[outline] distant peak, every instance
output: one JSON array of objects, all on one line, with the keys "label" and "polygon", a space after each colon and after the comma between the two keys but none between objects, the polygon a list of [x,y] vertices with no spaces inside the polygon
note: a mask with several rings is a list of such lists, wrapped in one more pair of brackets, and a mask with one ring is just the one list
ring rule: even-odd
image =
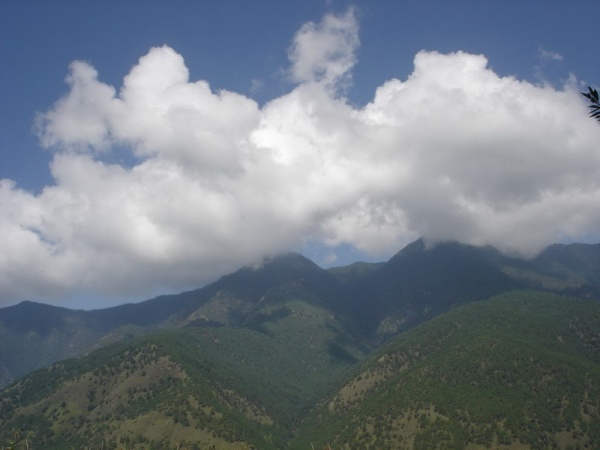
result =
[{"label": "distant peak", "polygon": [[47,304],[28,300],[25,300],[13,306],[16,308],[32,308],[36,307],[41,308],[47,307],[48,308],[54,308],[54,306],[52,305]]},{"label": "distant peak", "polygon": [[426,246],[425,242],[423,238],[420,238],[415,241],[407,245],[394,256],[401,256],[399,255],[406,256],[421,253],[426,250]]},{"label": "distant peak", "polygon": [[274,265],[280,266],[283,265],[290,267],[300,268],[301,267],[309,267],[317,266],[315,263],[301,254],[296,252],[289,252],[267,257],[263,259],[261,263],[251,267],[258,269],[268,267]]}]

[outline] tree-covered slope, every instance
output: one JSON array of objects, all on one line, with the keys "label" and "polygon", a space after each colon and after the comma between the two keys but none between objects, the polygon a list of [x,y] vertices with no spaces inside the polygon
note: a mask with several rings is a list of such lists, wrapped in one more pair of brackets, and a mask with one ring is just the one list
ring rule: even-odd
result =
[{"label": "tree-covered slope", "polygon": [[304,414],[351,368],[364,358],[370,349],[350,336],[327,310],[298,299],[264,309],[252,327],[189,327],[161,332],[131,341],[111,345],[80,359],[69,360],[36,372],[12,385],[0,394],[0,443],[8,442],[16,435],[37,448],[53,449],[78,448],[174,448],[178,445],[186,445],[190,448],[244,448],[279,449],[289,440]]},{"label": "tree-covered slope", "polygon": [[600,299],[600,246],[579,244],[551,246],[534,259],[526,260],[508,257],[490,247],[476,247],[448,241],[429,248],[421,239],[407,246],[387,262],[380,264],[361,263],[326,271],[299,254],[289,254],[267,259],[260,266],[243,268],[202,288],[174,295],[161,296],[144,302],[91,311],[77,311],[29,302],[0,309],[0,388],[36,369],[66,358],[83,355],[106,344],[165,330],[192,326],[215,326],[254,327],[263,319],[263,310],[295,299],[325,310],[334,315],[350,334],[368,337],[374,344],[380,344],[397,334],[460,305],[516,289],[540,289],[586,298]]},{"label": "tree-covered slope", "polygon": [[251,326],[261,319],[261,310],[271,305],[293,299],[301,299],[312,304],[326,306],[334,303],[334,298],[339,298],[337,288],[339,284],[335,277],[300,255],[290,254],[272,258],[257,268],[243,268],[203,288],[174,295],[165,295],[137,304],[127,304],[115,307],[90,311],[79,311],[31,302],[0,309],[0,388],[34,370],[69,357],[79,356],[107,344],[167,329],[181,328],[191,324],[210,326],[220,325]]},{"label": "tree-covered slope", "polygon": [[372,348],[353,333],[326,307],[292,294],[266,304],[241,326],[198,323],[192,320],[188,325],[109,345],[82,358],[69,360],[31,374],[0,392],[0,444],[19,436],[20,443],[46,449],[81,448],[190,448],[274,448],[309,449],[331,444],[333,448],[570,448],[600,448],[600,303],[533,291],[520,291],[465,305],[399,335],[365,361]]},{"label": "tree-covered slope", "polygon": [[472,303],[436,318],[397,337],[366,362],[351,380],[317,408],[305,422],[293,448],[307,448],[331,444],[332,448],[413,449],[450,448],[454,449],[515,448],[549,449],[554,448],[600,448],[600,304],[537,292],[507,293],[488,301]]}]

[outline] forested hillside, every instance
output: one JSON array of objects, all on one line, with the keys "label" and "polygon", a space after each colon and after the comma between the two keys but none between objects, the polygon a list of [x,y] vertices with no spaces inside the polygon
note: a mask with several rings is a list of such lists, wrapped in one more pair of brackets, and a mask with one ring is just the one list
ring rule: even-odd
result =
[{"label": "forested hillside", "polygon": [[432,320],[396,338],[369,359],[346,384],[311,413],[294,443],[293,448],[308,448],[312,443],[331,444],[333,448],[421,449],[442,448],[462,449],[467,448],[590,448],[600,448],[600,304],[528,291],[506,294],[488,301],[471,304]]},{"label": "forested hillside", "polygon": [[600,246],[581,244],[551,246],[534,259],[528,260],[507,257],[491,247],[476,247],[450,242],[427,247],[424,241],[418,240],[403,249],[387,262],[378,264],[358,263],[348,266],[325,270],[297,253],[267,259],[257,267],[245,267],[202,288],[179,294],[161,296],[144,302],[91,311],[78,311],[30,302],[0,309],[0,388],[34,370],[69,357],[80,356],[106,344],[163,330],[183,327],[192,322],[199,326],[206,325],[252,326],[261,316],[261,309],[270,304],[291,299],[299,299],[327,309],[341,321],[349,332],[365,337],[378,345],[398,333],[459,305],[516,289],[540,289],[579,297],[600,299]]},{"label": "forested hillside", "polygon": [[201,289],[104,310],[76,311],[28,302],[0,310],[0,375],[4,384],[21,377],[0,392],[0,446],[15,439],[26,447],[51,449],[76,448],[214,448],[316,448],[331,444],[333,448],[478,448],[599,448],[600,287],[596,269],[600,267],[600,247],[580,244],[552,246],[532,260],[513,259],[492,248],[469,246],[451,242],[429,247],[419,239],[383,264],[359,263],[326,271],[297,253],[266,259],[261,266],[243,268]]},{"label": "forested hillside", "polygon": [[162,332],[137,340],[110,345],[82,359],[70,360],[36,372],[0,393],[0,442],[7,442],[16,433],[46,449],[64,449],[67,442],[69,446],[103,445],[107,448],[115,448],[119,445],[129,448],[167,448],[186,443],[201,449],[215,444],[218,448],[247,448],[251,444],[261,448],[279,449],[290,439],[303,416],[348,370],[365,357],[370,348],[345,333],[338,322],[324,309],[298,301],[265,310],[263,319],[252,328],[214,327],[190,327]]}]

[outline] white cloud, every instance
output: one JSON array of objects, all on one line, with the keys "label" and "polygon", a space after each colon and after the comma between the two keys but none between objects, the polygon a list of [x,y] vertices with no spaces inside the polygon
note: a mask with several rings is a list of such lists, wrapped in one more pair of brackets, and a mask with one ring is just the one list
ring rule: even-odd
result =
[{"label": "white cloud", "polygon": [[[453,239],[475,244],[489,244],[530,255],[559,238],[600,238],[600,127],[587,117],[587,109],[577,90],[570,85],[558,90],[495,74],[480,54],[422,52],[416,55],[414,72],[405,80],[392,79],[379,87],[372,102],[358,109],[336,95],[342,83],[348,80],[358,42],[356,21],[352,11],[342,16],[326,16],[319,25],[306,24],[296,36],[290,55],[292,73],[299,85],[260,108],[254,100],[228,91],[213,92],[206,81],[191,81],[183,58],[168,46],[151,49],[126,76],[120,90],[100,82],[96,70],[84,62],[72,63],[67,80],[70,91],[39,119],[41,142],[55,151],[51,170],[56,183],[37,195],[22,191],[9,180],[0,181],[0,302],[59,298],[70,295],[147,296],[166,290],[181,290],[204,283],[271,253],[300,248],[304,243],[347,244],[370,254],[388,256],[421,235],[431,241]],[[108,163],[110,152],[128,152],[130,166]]]},{"label": "white cloud", "polygon": [[539,49],[539,56],[542,61],[563,61],[563,56],[559,53],[550,51],[540,46]]},{"label": "white cloud", "polygon": [[312,22],[304,24],[296,35],[289,51],[289,56],[292,63],[290,74],[293,81],[300,82],[313,82],[322,83],[330,89],[343,88],[350,80],[351,76],[350,71],[356,62],[355,53],[359,45],[358,28],[354,9],[350,8],[345,14],[338,16],[331,14],[326,15],[318,25]]}]

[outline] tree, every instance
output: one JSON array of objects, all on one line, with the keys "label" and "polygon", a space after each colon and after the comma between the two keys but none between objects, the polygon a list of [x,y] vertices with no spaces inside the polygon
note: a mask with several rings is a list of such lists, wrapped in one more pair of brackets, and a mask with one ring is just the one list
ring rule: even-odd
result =
[{"label": "tree", "polygon": [[597,90],[591,87],[587,87],[589,92],[582,92],[582,95],[589,99],[591,103],[589,106],[590,110],[590,117],[600,121],[600,98]]}]

